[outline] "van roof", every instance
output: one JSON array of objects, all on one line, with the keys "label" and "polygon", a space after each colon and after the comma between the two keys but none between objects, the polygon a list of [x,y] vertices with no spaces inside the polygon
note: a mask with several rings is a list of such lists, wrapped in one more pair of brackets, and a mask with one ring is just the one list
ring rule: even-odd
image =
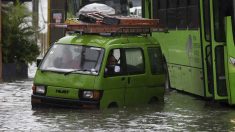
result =
[{"label": "van roof", "polygon": [[104,48],[109,46],[110,45],[118,44],[125,45],[141,45],[154,44],[158,44],[154,38],[147,36],[133,36],[127,35],[111,36],[107,36],[88,34],[84,34],[86,35],[72,35],[66,36],[57,41],[57,43],[66,44],[71,44],[84,45],[91,46],[100,47]]}]

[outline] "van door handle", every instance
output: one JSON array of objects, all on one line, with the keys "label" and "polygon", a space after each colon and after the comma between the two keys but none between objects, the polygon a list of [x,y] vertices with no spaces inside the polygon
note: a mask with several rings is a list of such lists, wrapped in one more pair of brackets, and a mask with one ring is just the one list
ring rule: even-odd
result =
[{"label": "van door handle", "polygon": [[130,84],[130,77],[128,77],[128,84]]}]

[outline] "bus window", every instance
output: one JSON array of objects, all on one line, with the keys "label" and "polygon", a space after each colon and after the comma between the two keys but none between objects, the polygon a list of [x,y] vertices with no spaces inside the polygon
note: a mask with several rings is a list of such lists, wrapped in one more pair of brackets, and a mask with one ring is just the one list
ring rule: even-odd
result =
[{"label": "bus window", "polygon": [[188,4],[187,0],[179,0],[179,7],[187,7],[187,2]]},{"label": "bus window", "polygon": [[175,8],[171,9],[168,9],[167,12],[167,18],[168,22],[167,20],[168,25],[167,23],[169,29],[176,29],[177,21],[177,9]]},{"label": "bus window", "polygon": [[221,42],[225,41],[225,37],[224,22],[224,17],[232,14],[230,12],[231,8],[231,4],[232,6],[231,0],[228,0],[225,2],[221,0],[215,0],[214,3],[214,19],[215,39],[217,42]]},{"label": "bus window", "polygon": [[156,48],[148,48],[148,51],[151,68],[151,71],[153,75],[157,74],[161,74],[164,73],[163,63],[163,59],[161,50],[158,46],[158,48],[154,47]]},{"label": "bus window", "polygon": [[198,5],[199,0],[189,0],[188,3],[188,5]]},{"label": "bus window", "polygon": [[176,9],[177,5],[177,1],[175,0],[168,0],[168,5],[167,14],[167,18],[168,22],[167,20],[168,25],[167,23],[169,29],[176,29],[177,21],[177,7]]},{"label": "bus window", "polygon": [[167,7],[167,1],[165,0],[158,0],[159,4],[159,9],[166,9]]},{"label": "bus window", "polygon": [[168,0],[168,8],[176,8],[177,6],[177,0]]},{"label": "bus window", "polygon": [[188,7],[188,16],[187,14],[188,18],[188,28],[191,29],[197,29],[199,26],[199,5],[198,7],[199,1],[197,0],[189,0]]},{"label": "bus window", "polygon": [[153,18],[156,19],[158,18],[157,13],[158,15],[157,10],[158,9],[159,9],[160,6],[157,5],[161,4],[157,2],[160,2],[155,0],[153,2],[153,7],[157,7],[159,8],[153,8]]},{"label": "bus window", "polygon": [[204,17],[203,16],[204,20],[204,26],[205,32],[204,30],[205,34],[205,38],[208,42],[209,41],[211,40],[210,27],[210,10],[209,6],[210,8],[209,0],[205,0],[203,1],[204,13],[203,11],[204,15],[203,13]]},{"label": "bus window", "polygon": [[180,29],[186,29],[187,27],[187,0],[179,0],[179,3],[177,11],[178,9],[177,13],[178,12],[177,16],[177,20],[178,24],[177,22],[177,28]]},{"label": "bus window", "polygon": [[166,11],[167,5],[167,1],[165,0],[156,0],[158,1],[153,1],[153,8],[154,6],[153,11],[153,18],[161,19],[160,20],[160,25],[158,26],[162,27],[165,27],[167,24],[167,9]]},{"label": "bus window", "polygon": [[162,27],[165,27],[167,24],[167,11],[164,9],[160,9],[162,10],[158,10],[158,19],[160,19],[160,25],[158,26]]}]

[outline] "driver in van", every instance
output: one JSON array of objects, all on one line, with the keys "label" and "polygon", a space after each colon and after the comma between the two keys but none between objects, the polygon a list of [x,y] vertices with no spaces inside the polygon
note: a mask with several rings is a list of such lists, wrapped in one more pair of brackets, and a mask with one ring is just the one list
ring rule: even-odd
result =
[{"label": "driver in van", "polygon": [[64,69],[79,69],[80,67],[80,63],[79,65],[80,61],[79,56],[78,56],[74,58],[73,57],[73,56],[70,50],[69,49],[65,49],[64,48],[62,57],[60,57],[55,60],[55,64],[53,64],[57,66],[56,67]]},{"label": "driver in van", "polygon": [[111,54],[108,58],[108,60],[107,65],[105,69],[105,73],[110,74],[119,73],[120,71],[120,66],[116,65],[118,64],[118,62],[114,56],[112,55]]}]

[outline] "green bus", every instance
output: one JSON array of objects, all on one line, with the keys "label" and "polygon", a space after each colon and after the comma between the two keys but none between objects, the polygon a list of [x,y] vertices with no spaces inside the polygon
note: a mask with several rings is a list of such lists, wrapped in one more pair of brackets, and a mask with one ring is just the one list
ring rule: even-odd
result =
[{"label": "green bus", "polygon": [[196,95],[207,98],[211,98],[215,100],[224,101],[231,105],[235,105],[235,44],[234,40],[235,32],[235,0],[229,0],[223,1],[221,0],[142,0],[142,7],[143,17],[160,19],[160,25],[159,30],[152,34],[160,43],[164,56],[168,71],[169,83],[168,83],[170,87]]}]

